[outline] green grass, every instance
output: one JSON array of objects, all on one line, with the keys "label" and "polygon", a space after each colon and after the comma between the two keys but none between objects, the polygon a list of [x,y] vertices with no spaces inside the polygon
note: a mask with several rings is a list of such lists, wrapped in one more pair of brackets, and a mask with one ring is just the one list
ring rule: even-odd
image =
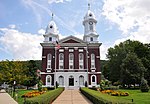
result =
[{"label": "green grass", "polygon": [[150,91],[148,92],[142,92],[139,90],[131,90],[123,89],[125,90],[121,89],[117,91],[128,92],[129,94],[129,96],[109,96],[111,95],[101,93],[97,91],[91,90],[87,88],[84,88],[84,90],[88,91],[88,93],[92,94],[96,97],[100,97],[105,100],[113,102],[119,102],[119,103],[123,102],[127,102],[132,103],[132,99],[133,99],[133,103],[138,104],[150,104]]},{"label": "green grass", "polygon": [[125,99],[122,97],[111,96],[107,94],[104,94],[98,91],[93,90],[86,88],[80,88],[85,91],[89,94],[98,99],[102,100],[107,103],[109,102],[110,103],[111,102],[113,104],[117,104],[115,103],[120,104],[127,104],[132,103],[132,100],[130,99]]},{"label": "green grass", "polygon": [[123,99],[128,100],[133,99],[133,102],[136,104],[150,104],[150,91],[146,93],[147,92],[142,92],[139,90],[121,90],[119,91],[129,92],[130,95],[126,97],[122,97]]},{"label": "green grass", "polygon": [[19,104],[23,104],[24,100],[25,99],[21,97],[22,95],[28,92],[31,92],[33,90],[29,90],[21,89],[23,90],[20,89],[16,91],[18,91],[18,98],[16,99],[18,103]]}]

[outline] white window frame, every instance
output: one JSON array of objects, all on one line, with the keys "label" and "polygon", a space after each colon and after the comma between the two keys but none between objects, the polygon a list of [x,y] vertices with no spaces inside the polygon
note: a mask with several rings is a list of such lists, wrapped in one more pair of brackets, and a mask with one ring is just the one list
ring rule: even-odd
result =
[{"label": "white window frame", "polygon": [[[65,54],[61,53],[59,55],[59,69],[64,69],[64,55]],[[62,56],[61,57],[61,55],[62,55]],[[62,59],[61,60],[61,58],[62,58]]]},{"label": "white window frame", "polygon": [[61,76],[59,76],[59,85],[60,87],[64,87],[64,78],[61,74]]},{"label": "white window frame", "polygon": [[[91,75],[91,84],[92,86],[96,86],[96,84],[97,80],[96,75]],[[93,81],[93,79],[94,77],[95,79],[94,80],[96,81]]]},{"label": "white window frame", "polygon": [[[84,86],[84,76],[82,75],[80,75],[79,78],[79,86],[82,87]],[[82,77],[83,79],[81,79]]]},{"label": "white window frame", "polygon": [[[84,69],[84,57],[83,53],[79,53],[79,69]],[[82,56],[82,60],[81,58]],[[80,67],[81,66],[83,67]]]},{"label": "white window frame", "polygon": [[[47,75],[46,78],[46,85],[47,87],[51,87],[52,82],[52,78],[51,75]],[[48,83],[48,78],[51,78],[49,80],[51,81],[49,82]]]},{"label": "white window frame", "polygon": [[[74,69],[74,54],[73,53],[69,53],[69,69]],[[72,59],[71,57],[72,54]]]},{"label": "white window frame", "polygon": [[95,69],[95,54],[92,53],[91,56],[91,69]]},{"label": "white window frame", "polygon": [[46,68],[47,72],[49,72],[51,71],[52,60],[52,56],[49,52],[49,54],[47,54],[47,70]]}]

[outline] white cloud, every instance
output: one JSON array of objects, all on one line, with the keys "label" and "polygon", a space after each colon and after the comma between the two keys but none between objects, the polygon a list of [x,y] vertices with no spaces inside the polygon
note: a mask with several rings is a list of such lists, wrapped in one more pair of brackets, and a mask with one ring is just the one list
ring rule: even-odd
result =
[{"label": "white cloud", "polygon": [[44,29],[40,29],[39,31],[38,29],[38,34],[42,35],[45,34],[45,30]]},{"label": "white cloud", "polygon": [[8,26],[9,28],[14,29],[16,28],[16,25],[12,24]]},{"label": "white cloud", "polygon": [[48,2],[49,4],[54,3],[62,3],[66,1],[67,2],[71,2],[73,0],[48,0]]},{"label": "white cloud", "polygon": [[41,59],[42,51],[40,44],[43,40],[43,39],[42,35],[38,35],[29,33],[24,33],[17,31],[19,30],[4,28],[0,28],[0,30],[3,34],[0,38],[0,44],[2,44],[4,48],[3,50],[8,53],[12,55],[15,60],[26,60],[35,59],[37,60]]},{"label": "white cloud", "polygon": [[146,43],[150,42],[150,11],[150,0],[104,0],[103,11],[102,15],[104,15],[106,19],[113,23],[117,24],[119,28],[124,36],[124,37],[115,41],[115,44],[120,44],[118,43],[127,40],[125,39],[137,40],[141,42]]}]

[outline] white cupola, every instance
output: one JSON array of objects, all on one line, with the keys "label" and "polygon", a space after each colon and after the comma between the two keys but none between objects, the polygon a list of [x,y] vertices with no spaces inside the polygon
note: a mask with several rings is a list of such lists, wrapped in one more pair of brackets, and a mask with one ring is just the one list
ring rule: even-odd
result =
[{"label": "white cupola", "polygon": [[94,41],[94,43],[97,42],[98,42],[98,36],[99,36],[96,31],[96,26],[97,22],[96,18],[94,14],[90,9],[90,4],[88,4],[88,10],[85,16],[83,21],[84,29],[84,35],[83,39],[84,41],[93,43]]},{"label": "white cupola", "polygon": [[45,34],[43,35],[45,39],[44,42],[48,42],[51,43],[56,42],[57,39],[58,41],[59,37],[59,32],[55,22],[54,22],[53,18],[53,14],[52,13],[52,18],[48,25],[47,26]]}]

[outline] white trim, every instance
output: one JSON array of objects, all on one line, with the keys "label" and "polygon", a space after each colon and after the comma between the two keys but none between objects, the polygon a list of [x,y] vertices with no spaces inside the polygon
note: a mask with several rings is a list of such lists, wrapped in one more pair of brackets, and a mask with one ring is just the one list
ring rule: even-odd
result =
[{"label": "white trim", "polygon": [[42,58],[46,58],[46,56],[42,56]]},{"label": "white trim", "polygon": [[69,49],[69,52],[74,52],[74,49]]},{"label": "white trim", "polygon": [[64,52],[64,49],[59,49],[59,52]]},{"label": "white trim", "polygon": [[79,49],[79,52],[83,52],[83,49]]},{"label": "white trim", "polygon": [[[96,75],[91,75],[91,84],[92,86],[96,86],[97,84],[97,79]],[[95,80],[93,83],[93,77],[95,77],[94,81]]]},{"label": "white trim", "polygon": [[[46,78],[46,86],[51,87],[52,83],[52,79],[51,75],[47,75]],[[48,78],[51,78],[49,79],[50,81],[48,84]]]}]

